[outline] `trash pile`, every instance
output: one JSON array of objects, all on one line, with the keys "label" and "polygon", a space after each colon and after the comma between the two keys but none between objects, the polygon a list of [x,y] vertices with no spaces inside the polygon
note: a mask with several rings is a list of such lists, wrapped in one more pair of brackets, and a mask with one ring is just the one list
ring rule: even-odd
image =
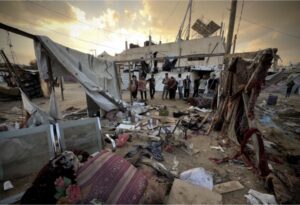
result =
[{"label": "trash pile", "polygon": [[173,111],[173,117],[169,117],[171,114],[169,110],[166,106],[147,106],[142,103],[134,102],[130,109],[126,112],[114,111],[108,112],[102,120],[102,129],[106,132],[112,133],[111,136],[117,143],[117,147],[122,147],[128,140],[132,140],[132,138],[140,138],[147,142],[147,144],[134,144],[135,148],[126,154],[127,157],[131,158],[136,155],[143,153],[158,161],[164,161],[163,152],[167,152],[171,153],[174,151],[175,147],[183,150],[190,155],[196,154],[198,151],[193,148],[193,144],[190,144],[186,139],[190,138],[192,134],[206,133],[209,124],[208,123],[212,119],[208,117],[211,110],[197,108],[192,106],[184,111]]}]

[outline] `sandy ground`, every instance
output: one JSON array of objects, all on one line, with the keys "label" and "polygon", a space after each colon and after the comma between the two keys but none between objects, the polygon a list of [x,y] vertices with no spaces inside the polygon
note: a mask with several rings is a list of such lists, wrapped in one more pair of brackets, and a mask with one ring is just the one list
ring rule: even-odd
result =
[{"label": "sandy ground", "polygon": [[[219,144],[219,133],[212,132],[210,136],[199,134],[190,134],[191,138],[187,140],[193,144],[195,149],[199,149],[200,152],[192,156],[176,147],[173,153],[164,152],[163,154],[165,159],[163,163],[167,168],[171,169],[175,156],[179,163],[178,168],[180,172],[197,167],[202,167],[214,174],[214,177],[218,183],[234,180],[238,180],[245,188],[241,190],[225,194],[223,194],[223,203],[228,204],[237,204],[246,203],[244,195],[249,189],[253,189],[266,193],[263,183],[259,179],[249,168],[239,164],[229,163],[225,163],[218,165],[210,161],[208,158],[222,158],[234,154],[238,147],[233,146],[227,147],[223,146],[225,151],[224,153],[218,150],[211,149],[210,146]],[[86,108],[86,102],[85,95],[82,88],[79,84],[65,84],[65,100],[61,101],[60,90],[57,89],[56,94],[59,106],[62,111],[72,106],[81,109]],[[18,121],[22,118],[21,109],[21,101],[15,101],[13,102],[0,102],[0,108],[1,118],[5,118],[12,122]],[[157,93],[154,100],[149,100],[149,104],[154,105],[165,105],[169,107],[170,111],[184,111],[188,106],[185,101],[175,100],[161,100],[161,93]],[[298,111],[300,108],[299,102],[300,96],[293,96],[286,101],[283,96],[279,95],[278,107],[292,106]],[[290,142],[290,137],[284,140],[284,136],[280,138],[285,142],[287,149],[295,150],[299,150],[300,141],[294,134]],[[135,139],[131,142],[128,142],[125,146],[117,150],[118,154],[123,155],[132,149],[133,145],[144,142],[140,139]],[[42,98],[34,99],[33,102],[40,106],[43,109],[48,110],[48,99]],[[263,92],[258,100],[258,104],[267,98],[268,94]],[[270,131],[266,127],[260,126],[259,128],[267,135]],[[129,92],[123,92],[123,99],[129,101]],[[0,194],[3,193],[1,189]],[[262,115],[261,113],[258,118]]]}]

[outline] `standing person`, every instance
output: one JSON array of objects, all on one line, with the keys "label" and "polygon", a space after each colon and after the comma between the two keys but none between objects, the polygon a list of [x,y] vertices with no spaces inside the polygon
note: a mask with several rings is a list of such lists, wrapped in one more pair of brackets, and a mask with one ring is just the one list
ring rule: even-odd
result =
[{"label": "standing person", "polygon": [[141,99],[147,101],[147,96],[146,87],[147,81],[145,79],[144,75],[141,75],[140,80],[138,82],[138,90],[140,91]]},{"label": "standing person", "polygon": [[178,87],[179,99],[183,99],[183,79],[181,78],[181,74],[178,74],[178,78],[177,83],[178,81]]},{"label": "standing person", "polygon": [[184,92],[184,98],[189,98],[190,91],[191,81],[189,77],[190,76],[186,76],[186,78],[183,82]]},{"label": "standing person", "polygon": [[176,93],[177,87],[177,83],[174,77],[172,76],[169,81],[168,83],[169,93],[169,97],[170,99],[174,99],[175,100]]},{"label": "standing person", "polygon": [[216,75],[213,73],[212,72],[210,79],[209,79],[207,84],[208,88],[208,93],[209,95],[213,95],[215,94],[219,83],[218,79],[216,79]]},{"label": "standing person", "polygon": [[293,87],[295,84],[293,80],[287,83],[287,85],[286,98],[290,97],[291,92]]},{"label": "standing person", "polygon": [[199,93],[199,89],[200,79],[198,75],[197,75],[195,80],[194,81],[194,90],[193,97],[198,97]]},{"label": "standing person", "polygon": [[132,75],[132,79],[130,83],[130,91],[133,99],[136,100],[137,98],[138,87],[138,83],[137,79],[135,75]]},{"label": "standing person", "polygon": [[166,99],[169,93],[168,83],[170,79],[169,80],[168,73],[165,73],[165,77],[162,82],[162,84],[165,86],[163,88],[162,99]]},{"label": "standing person", "polygon": [[212,104],[211,105],[211,109],[214,110],[216,109],[217,105],[218,88],[219,80],[217,79],[215,74],[213,73],[211,76],[210,80],[209,78],[207,85],[208,83],[208,94],[212,96],[213,96]]},{"label": "standing person", "polygon": [[151,78],[150,78],[146,81],[149,83],[150,91],[150,95],[151,99],[153,99],[155,94],[155,82],[154,73],[153,75],[152,73]]}]

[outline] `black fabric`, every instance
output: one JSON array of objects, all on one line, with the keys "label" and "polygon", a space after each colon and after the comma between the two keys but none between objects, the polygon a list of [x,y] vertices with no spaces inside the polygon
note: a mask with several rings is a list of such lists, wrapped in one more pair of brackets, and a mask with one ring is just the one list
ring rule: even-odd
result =
[{"label": "black fabric", "polygon": [[151,87],[150,85],[150,96],[152,100],[154,96],[155,94],[155,87]]},{"label": "black fabric", "polygon": [[191,89],[184,89],[184,98],[189,98],[190,90]]},{"label": "black fabric", "polygon": [[143,100],[147,100],[147,92],[145,91],[140,91],[141,99]]}]

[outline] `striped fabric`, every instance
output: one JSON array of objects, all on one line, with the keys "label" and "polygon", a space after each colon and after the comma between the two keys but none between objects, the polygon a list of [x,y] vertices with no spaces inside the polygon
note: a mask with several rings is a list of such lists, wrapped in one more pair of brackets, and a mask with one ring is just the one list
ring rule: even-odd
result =
[{"label": "striped fabric", "polygon": [[147,185],[147,180],[145,176],[126,160],[123,158],[106,150],[104,150],[88,161],[78,170],[77,175],[77,182],[81,189],[82,201],[79,203],[88,203],[95,199],[104,203],[121,204],[137,204],[143,195]]}]

